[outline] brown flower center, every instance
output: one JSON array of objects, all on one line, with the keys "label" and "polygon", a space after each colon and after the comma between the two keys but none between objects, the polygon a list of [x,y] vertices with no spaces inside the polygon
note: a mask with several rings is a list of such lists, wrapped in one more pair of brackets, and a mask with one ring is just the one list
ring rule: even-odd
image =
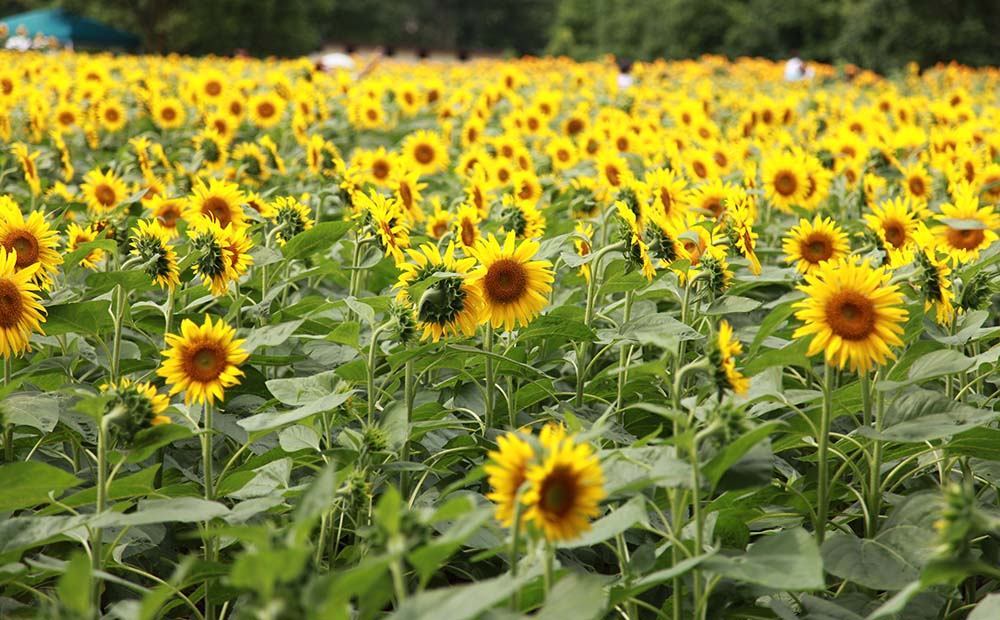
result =
[{"label": "brown flower center", "polygon": [[908,182],[909,189],[914,196],[922,197],[924,195],[926,188],[924,181],[919,177],[914,176],[910,178]]},{"label": "brown flower center", "polygon": [[800,243],[800,251],[803,258],[810,263],[818,263],[828,260],[832,257],[834,250],[832,241],[827,235],[817,232],[813,232]]},{"label": "brown flower center", "polygon": [[166,107],[161,110],[161,118],[165,121],[170,122],[174,120],[177,116],[177,112],[174,108],[170,107]]},{"label": "brown flower center", "polygon": [[215,218],[220,226],[224,228],[230,224],[232,220],[232,212],[229,204],[222,198],[215,196],[211,196],[204,201],[201,207],[201,212],[205,215]]},{"label": "brown flower center", "polygon": [[826,318],[832,332],[843,339],[849,341],[857,341],[865,339],[874,332],[876,323],[876,309],[874,304],[869,298],[855,291],[841,291],[833,296],[827,301],[825,309]]},{"label": "brown flower center", "polygon": [[222,91],[222,86],[217,80],[213,80],[206,83],[205,88],[205,93],[211,97],[215,97],[219,95]]},{"label": "brown flower center", "polygon": [[566,465],[556,466],[545,478],[540,485],[540,499],[539,506],[541,510],[550,515],[562,518],[569,514],[575,507],[580,490],[578,486],[576,477],[570,467]]},{"label": "brown flower center", "polygon": [[798,187],[798,183],[794,174],[788,171],[780,171],[775,175],[774,182],[775,191],[783,196],[789,196],[794,194]]},{"label": "brown flower center", "polygon": [[107,108],[104,112],[104,116],[107,121],[113,123],[118,121],[120,117],[118,110],[114,108]]},{"label": "brown flower center", "polygon": [[617,167],[610,164],[605,166],[605,176],[611,186],[618,187],[621,183],[621,174]]},{"label": "brown flower center", "polygon": [[707,178],[708,174],[707,168],[702,161],[695,161],[692,165],[692,169],[696,175],[700,178]]},{"label": "brown flower center", "polygon": [[947,233],[947,240],[950,246],[956,249],[965,250],[972,250],[977,248],[982,244],[985,239],[985,232],[981,229],[960,229],[950,228]]},{"label": "brown flower center", "polygon": [[421,164],[427,165],[435,159],[435,151],[433,147],[427,144],[418,144],[414,150],[414,158]]},{"label": "brown flower center", "polygon": [[704,203],[703,208],[708,211],[712,213],[715,218],[717,219],[721,216],[723,209],[721,200],[717,198],[710,198]]},{"label": "brown flower center", "polygon": [[257,104],[257,112],[260,117],[265,119],[269,119],[275,115],[276,109],[274,105],[271,102],[265,101]]},{"label": "brown flower center", "polygon": [[399,184],[398,192],[399,190],[400,200],[405,207],[409,210],[413,208],[413,196],[410,188],[407,182],[404,181]]},{"label": "brown flower center", "polygon": [[377,159],[372,165],[373,176],[377,179],[382,180],[388,177],[390,172],[390,165],[385,159]]},{"label": "brown flower center", "polygon": [[10,280],[0,280],[0,328],[6,329],[15,328],[21,320],[24,309],[24,304],[20,290],[16,284]]},{"label": "brown flower center", "polygon": [[[444,221],[436,221],[433,226],[432,233],[435,238],[441,238],[447,231],[447,223]],[[463,231],[463,243],[464,241],[464,229]]]},{"label": "brown flower center", "polygon": [[183,363],[184,374],[195,381],[204,383],[217,380],[227,366],[227,353],[219,343],[213,342],[202,342],[187,350]]},{"label": "brown flower center", "polygon": [[22,231],[13,231],[7,235],[3,242],[4,247],[8,250],[13,250],[17,252],[16,264],[16,268],[20,270],[37,262],[39,257],[39,247],[37,239],[29,232],[21,230]]},{"label": "brown flower center", "polygon": [[72,112],[68,111],[64,111],[59,114],[58,119],[59,123],[64,126],[70,126],[75,124],[76,120],[75,116]]},{"label": "brown flower center", "polygon": [[102,183],[96,186],[94,190],[94,195],[97,201],[103,206],[109,208],[114,206],[117,201],[116,193],[113,188],[106,184]]},{"label": "brown flower center", "polygon": [[504,258],[497,261],[490,266],[484,279],[484,289],[491,302],[498,304],[509,304],[521,300],[527,289],[527,270],[520,262],[510,258]]},{"label": "brown flower center", "polygon": [[669,191],[665,188],[661,188],[659,194],[662,206],[663,213],[665,216],[669,216],[672,210],[673,204],[673,199]]},{"label": "brown flower center", "polygon": [[886,240],[896,249],[897,249],[904,245],[906,240],[906,232],[902,223],[897,220],[890,220],[883,223],[883,230]]},{"label": "brown flower center", "polygon": [[574,135],[580,132],[584,129],[584,122],[577,118],[573,118],[568,121],[566,128],[566,133],[569,135]]},{"label": "brown flower center", "polygon": [[472,247],[475,243],[477,230],[474,224],[466,218],[461,223],[461,233],[462,243],[467,247]]}]

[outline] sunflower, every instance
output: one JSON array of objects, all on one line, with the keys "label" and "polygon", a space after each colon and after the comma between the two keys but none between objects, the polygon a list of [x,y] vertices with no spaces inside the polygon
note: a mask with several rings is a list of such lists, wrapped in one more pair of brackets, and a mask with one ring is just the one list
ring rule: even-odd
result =
[{"label": "sunflower", "polygon": [[530,239],[544,236],[546,220],[542,214],[532,203],[518,199],[513,195],[508,194],[503,197],[500,218],[502,232],[513,231],[518,239]]},{"label": "sunflower", "polygon": [[477,165],[474,170],[469,183],[465,188],[466,197],[468,202],[475,206],[480,217],[485,218],[489,216],[492,207],[493,193],[486,167],[482,165]]},{"label": "sunflower", "polygon": [[651,282],[656,272],[649,253],[649,248],[643,237],[643,233],[634,211],[625,201],[617,200],[615,206],[619,220],[619,233],[621,240],[625,245],[623,252],[625,258],[628,271],[639,269],[644,277]]},{"label": "sunflower", "polygon": [[620,155],[615,152],[609,151],[599,154],[595,163],[597,168],[599,184],[612,191],[618,190],[624,187],[631,185],[632,177],[632,173],[628,166],[627,161]]},{"label": "sunflower", "polygon": [[935,311],[935,318],[937,323],[943,326],[951,325],[955,312],[953,302],[955,297],[950,278],[951,270],[945,261],[939,258],[935,246],[934,238],[922,224],[917,236],[919,249],[915,254],[915,264],[920,270],[918,278],[919,288],[925,298],[925,313],[933,307]]},{"label": "sunflower", "polygon": [[147,382],[133,382],[127,378],[123,378],[118,381],[100,385],[101,392],[114,394],[114,399],[107,405],[108,411],[119,405],[125,406],[128,416],[125,421],[119,420],[115,427],[116,433],[120,439],[124,437],[127,441],[133,439],[136,433],[146,428],[171,423],[171,419],[163,414],[169,405],[169,397],[158,393],[156,387]]},{"label": "sunflower", "polygon": [[794,332],[793,338],[813,336],[806,355],[813,355],[824,350],[827,364],[841,368],[849,364],[851,371],[868,372],[874,364],[883,364],[888,359],[896,359],[889,346],[902,346],[903,324],[909,314],[903,307],[904,298],[896,285],[888,284],[889,278],[887,267],[873,269],[867,260],[860,264],[848,258],[837,261],[826,261],[814,272],[805,276],[806,284],[798,286],[808,297],[794,305],[798,309],[794,316],[805,323]]},{"label": "sunflower", "polygon": [[708,182],[699,184],[689,194],[688,202],[689,206],[702,211],[715,219],[719,219],[723,213],[726,199],[738,189],[736,185],[717,179]]},{"label": "sunflower", "polygon": [[20,271],[37,266],[37,270],[32,269],[33,282],[46,291],[53,285],[53,277],[58,271],[57,266],[63,263],[63,258],[56,249],[58,242],[58,232],[51,229],[41,211],[32,211],[26,220],[16,202],[4,196],[0,200],[0,246],[4,247],[9,254],[16,252],[15,268]]},{"label": "sunflower", "polygon": [[278,146],[269,135],[263,134],[258,139],[258,144],[265,149],[268,155],[268,164],[275,169],[280,176],[286,174],[286,168],[285,163],[278,151]]},{"label": "sunflower", "polygon": [[727,199],[726,218],[727,231],[730,236],[732,246],[742,256],[750,262],[752,273],[758,277],[761,272],[762,266],[755,252],[756,241],[758,234],[752,229],[753,219],[753,198],[744,192],[738,192]]},{"label": "sunflower", "polygon": [[664,168],[660,168],[647,172],[643,183],[649,195],[650,207],[654,212],[658,213],[668,222],[676,225],[684,222],[686,217],[688,196],[686,190],[686,182],[682,177],[672,170]]},{"label": "sunflower", "polygon": [[574,437],[566,437],[561,433],[553,433],[547,439],[544,430],[540,438],[545,454],[541,463],[530,465],[524,478],[530,485],[523,497],[523,502],[526,506],[525,518],[538,526],[549,541],[571,540],[590,529],[589,519],[599,515],[599,504],[606,496],[603,473],[598,459],[590,444],[576,443]]},{"label": "sunflower", "polygon": [[168,234],[168,240],[176,237],[178,233],[177,228],[178,221],[183,220],[183,213],[185,204],[185,200],[180,198],[167,198],[161,195],[156,195],[149,202],[149,208],[152,214],[152,218],[156,220],[165,230]]},{"label": "sunflower", "polygon": [[426,220],[426,229],[427,235],[433,239],[441,239],[447,234],[452,227],[454,216],[448,211],[443,209],[439,197],[435,196],[430,199],[434,209],[432,215]]},{"label": "sunflower", "polygon": [[289,196],[283,196],[275,199],[266,209],[266,214],[278,228],[274,236],[280,245],[285,245],[287,240],[304,231],[312,228],[314,223],[309,208],[293,197]]},{"label": "sunflower", "polygon": [[208,103],[215,103],[219,101],[226,95],[227,89],[226,85],[229,80],[219,70],[209,70],[197,75],[195,86],[198,98]]},{"label": "sunflower", "polygon": [[689,177],[694,182],[708,181],[720,177],[720,172],[711,153],[705,150],[692,148],[685,150],[683,155],[684,163],[686,169]]},{"label": "sunflower", "polygon": [[546,296],[550,293],[553,280],[552,264],[546,260],[534,260],[540,245],[533,240],[524,240],[517,245],[515,235],[511,230],[507,235],[502,246],[491,233],[487,239],[480,239],[471,253],[482,265],[470,275],[473,283],[481,287],[486,304],[482,322],[488,322],[495,328],[503,327],[509,331],[515,329],[515,323],[525,327],[548,303]]},{"label": "sunflower", "polygon": [[785,260],[789,262],[795,262],[797,271],[804,274],[814,273],[819,267],[829,261],[835,262],[847,257],[850,252],[847,234],[830,218],[824,219],[817,215],[812,222],[802,218],[798,226],[792,227],[783,242],[783,250],[787,256]]},{"label": "sunflower", "polygon": [[100,102],[97,108],[97,117],[101,125],[106,131],[113,132],[117,132],[124,128],[128,120],[128,116],[126,108],[120,100],[115,98],[106,98]]},{"label": "sunflower", "polygon": [[729,389],[739,395],[745,395],[749,387],[749,379],[735,368],[735,356],[743,352],[742,342],[734,338],[733,329],[727,321],[723,320],[719,323],[717,336],[709,357],[713,364],[714,377],[720,399],[724,390]]},{"label": "sunflower", "polygon": [[399,204],[396,200],[387,198],[373,189],[367,195],[362,192],[355,193],[354,197],[355,207],[359,213],[365,213],[376,239],[385,252],[385,256],[392,256],[394,261],[397,265],[405,260],[403,250],[410,246],[409,231]]},{"label": "sunflower", "polygon": [[410,169],[416,170],[422,175],[430,175],[447,168],[449,159],[446,147],[440,136],[427,130],[418,130],[405,138],[402,144],[402,156]]},{"label": "sunflower", "polygon": [[331,178],[344,173],[346,168],[338,150],[333,143],[323,139],[321,135],[312,135],[307,145],[307,164],[309,169],[313,174]]},{"label": "sunflower", "polygon": [[571,169],[576,166],[579,160],[578,149],[574,142],[569,137],[558,137],[551,140],[546,147],[546,153],[550,159],[553,171],[562,172]]},{"label": "sunflower", "polygon": [[875,231],[883,241],[889,254],[887,258],[887,264],[896,265],[904,264],[909,261],[909,253],[915,238],[918,221],[912,209],[910,199],[896,198],[872,207],[872,214],[866,214],[865,219],[871,229]]},{"label": "sunflower", "polygon": [[542,192],[542,187],[536,175],[532,172],[519,171],[514,174],[511,185],[513,194],[518,202],[535,207],[541,198]]},{"label": "sunflower", "polygon": [[52,130],[49,134],[53,144],[60,154],[60,160],[62,171],[63,180],[67,182],[71,182],[75,174],[70,152],[60,131]]},{"label": "sunflower", "polygon": [[217,221],[222,229],[231,224],[241,228],[244,224],[245,218],[241,205],[245,202],[245,197],[238,184],[212,179],[207,186],[202,179],[198,179],[187,199],[187,205],[185,217],[188,221],[194,221],[200,214]]},{"label": "sunflower", "polygon": [[394,192],[396,200],[401,206],[404,213],[411,222],[423,222],[426,217],[421,207],[422,196],[420,192],[425,188],[427,184],[419,182],[419,173],[415,171],[409,171],[398,167],[391,180],[390,185]]},{"label": "sunflower", "polygon": [[60,101],[53,110],[53,116],[56,125],[60,131],[67,132],[79,127],[82,123],[84,116],[83,112],[79,106],[69,101]]},{"label": "sunflower", "polygon": [[249,116],[254,125],[261,129],[268,129],[277,125],[281,122],[286,106],[286,102],[273,92],[267,92],[254,95],[248,101],[248,108]]},{"label": "sunflower", "polygon": [[264,151],[258,144],[250,142],[242,142],[235,146],[232,152],[232,161],[239,179],[244,182],[255,186],[269,179],[271,174],[268,164],[268,160]]},{"label": "sunflower", "polygon": [[457,275],[436,278],[425,288],[416,304],[417,328],[423,330],[422,339],[432,339],[433,343],[449,335],[470,337],[474,335],[483,311],[483,295],[481,290],[465,276],[476,262],[474,258],[455,259],[455,243],[450,241],[443,255],[434,244],[422,244],[419,251],[407,250],[414,263],[403,262],[397,265],[400,271],[396,286],[399,290],[397,297],[399,301],[410,304],[414,303],[410,291],[411,286],[424,282],[439,271]]},{"label": "sunflower", "polygon": [[197,216],[191,222],[187,233],[197,254],[197,259],[193,267],[194,273],[200,276],[204,285],[210,288],[213,295],[222,297],[229,289],[230,282],[239,276],[232,270],[233,262],[229,249],[231,225],[223,229],[215,219],[204,216]]},{"label": "sunflower", "polygon": [[253,244],[246,228],[239,228],[231,225],[222,230],[222,247],[227,260],[226,266],[230,280],[237,282],[245,275],[254,261],[253,257],[250,253]]},{"label": "sunflower", "polygon": [[45,321],[45,310],[39,302],[38,287],[33,281],[39,267],[37,263],[25,268],[17,268],[18,259],[16,251],[9,251],[4,247],[0,247],[0,354],[5,358],[20,355],[25,351],[30,349],[29,338],[33,332],[44,333],[39,324]]},{"label": "sunflower", "polygon": [[[579,256],[585,257],[591,254],[594,231],[593,225],[587,222],[579,221],[575,225],[574,232],[577,236],[573,241],[575,250]],[[585,263],[580,266],[580,273],[588,283],[591,277],[591,271],[589,263]]]},{"label": "sunflower", "polygon": [[806,198],[809,186],[807,182],[803,163],[801,159],[789,153],[782,153],[765,157],[761,169],[761,175],[766,195],[776,207],[787,212],[795,205],[800,205]]},{"label": "sunflower", "polygon": [[478,211],[474,205],[466,203],[459,207],[459,209],[454,219],[454,232],[456,240],[467,253],[473,249],[481,239],[481,232],[479,226],[482,221]]},{"label": "sunflower", "polygon": [[211,405],[224,398],[224,389],[240,384],[239,377],[245,374],[237,367],[250,356],[241,347],[245,340],[234,340],[235,330],[221,319],[213,324],[210,316],[206,314],[204,323],[200,326],[189,319],[182,321],[181,334],[166,334],[166,343],[170,348],[160,352],[166,357],[156,373],[171,384],[170,395],[185,391],[185,403],[197,402]]},{"label": "sunflower", "polygon": [[127,197],[127,187],[123,180],[115,175],[111,169],[102,174],[99,169],[93,169],[84,176],[84,182],[81,186],[84,198],[90,211],[98,215],[106,214],[112,210]]},{"label": "sunflower", "polygon": [[164,97],[154,99],[151,106],[151,113],[154,121],[157,126],[162,129],[177,129],[184,125],[186,117],[186,112],[180,100],[175,97]]},{"label": "sunflower", "polygon": [[924,167],[918,163],[914,163],[907,166],[900,167],[900,172],[903,176],[901,181],[904,191],[904,195],[916,204],[925,205],[929,200],[931,196],[933,179]]},{"label": "sunflower", "polygon": [[490,451],[487,456],[490,462],[483,467],[492,490],[486,497],[496,503],[495,518],[505,527],[510,527],[513,523],[518,491],[526,480],[528,467],[535,457],[532,445],[511,431],[497,438],[497,450]]},{"label": "sunflower", "polygon": [[18,141],[11,146],[12,151],[18,159],[25,179],[33,195],[38,196],[41,192],[40,179],[35,161],[39,157],[39,152],[29,153],[28,146]]},{"label": "sunflower", "polygon": [[169,243],[172,234],[156,220],[139,220],[136,227],[131,228],[130,253],[143,261],[146,274],[162,288],[172,290],[179,282],[179,272],[176,253]]},{"label": "sunflower", "polygon": [[220,169],[224,167],[229,156],[227,139],[214,128],[205,128],[195,135],[192,139],[196,152],[200,154],[207,170],[211,171]]},{"label": "sunflower", "polygon": [[1000,217],[992,206],[979,207],[979,194],[969,185],[963,185],[955,194],[954,202],[940,205],[942,213],[941,224],[933,229],[940,248],[947,253],[951,261],[961,264],[977,259],[979,254],[998,239],[997,230],[1000,230]]},{"label": "sunflower", "polygon": [[[67,240],[67,251],[74,251],[80,248],[78,247],[85,243],[95,241],[97,237],[97,232],[92,226],[82,227],[74,223],[69,223],[66,230]],[[91,251],[78,262],[79,266],[91,269],[96,269],[99,262],[103,259],[105,252],[100,248],[96,248]]]}]

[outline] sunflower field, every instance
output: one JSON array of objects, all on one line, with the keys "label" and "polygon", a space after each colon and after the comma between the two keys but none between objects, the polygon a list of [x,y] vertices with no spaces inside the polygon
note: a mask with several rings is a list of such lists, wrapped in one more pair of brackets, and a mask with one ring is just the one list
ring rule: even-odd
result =
[{"label": "sunflower field", "polygon": [[588,619],[995,620],[1000,614],[1000,323],[997,316],[1000,212],[1000,72],[952,65],[910,70],[893,79],[817,65],[811,82],[784,83],[781,63],[716,57],[637,65],[626,87],[613,63],[534,59],[447,64],[384,62],[368,75],[317,72],[309,61],[4,52],[0,57],[0,337],[0,618],[153,620]]}]

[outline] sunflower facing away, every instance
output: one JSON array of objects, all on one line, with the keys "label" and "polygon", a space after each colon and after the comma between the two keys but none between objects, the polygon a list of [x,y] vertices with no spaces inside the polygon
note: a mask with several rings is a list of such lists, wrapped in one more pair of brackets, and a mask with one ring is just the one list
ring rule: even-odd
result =
[{"label": "sunflower facing away", "polygon": [[118,425],[118,435],[130,439],[139,431],[149,427],[171,423],[171,419],[163,414],[169,405],[169,398],[163,394],[159,394],[156,387],[147,382],[133,382],[127,378],[123,378],[116,382],[99,386],[101,391],[114,394],[114,399],[108,405],[108,411],[119,405],[126,407],[126,419]]},{"label": "sunflower facing away", "polygon": [[486,497],[496,503],[495,518],[505,527],[511,526],[513,522],[518,490],[525,481],[529,463],[535,458],[532,445],[511,431],[497,438],[497,450],[488,452],[489,463],[483,467],[492,490]]},{"label": "sunflower facing away", "polygon": [[50,228],[41,211],[32,211],[26,219],[17,204],[11,199],[4,197],[0,200],[0,244],[9,252],[17,252],[15,266],[19,271],[37,265],[37,271],[33,271],[34,282],[44,289],[49,289],[53,283],[53,278],[58,271],[57,266],[63,263],[63,258],[57,250],[58,236],[56,231]]},{"label": "sunflower facing away", "polygon": [[169,244],[171,233],[156,220],[139,220],[136,227],[132,228],[130,243],[132,255],[140,257],[145,265],[145,271],[160,287],[172,290],[179,282],[179,271],[176,252]]},{"label": "sunflower facing away", "polygon": [[491,233],[487,239],[481,239],[471,253],[482,265],[471,274],[472,283],[481,287],[486,305],[482,323],[488,322],[495,328],[503,327],[507,330],[513,330],[516,324],[526,326],[548,303],[547,296],[551,291],[553,279],[552,264],[546,260],[533,260],[539,249],[539,243],[531,240],[524,240],[517,245],[514,232],[509,232],[502,246]]},{"label": "sunflower facing away", "polygon": [[17,257],[16,251],[8,252],[6,248],[0,246],[0,355],[6,358],[22,354],[26,350],[30,350],[29,339],[32,332],[36,331],[43,333],[39,323],[45,321],[45,310],[39,302],[38,287],[32,280],[40,265],[34,264],[21,270],[16,267]]},{"label": "sunflower facing away", "polygon": [[458,336],[463,333],[467,338],[475,334],[483,309],[482,291],[465,276],[476,261],[472,258],[455,259],[455,243],[450,241],[443,255],[434,244],[422,244],[419,252],[411,249],[407,251],[414,263],[399,263],[400,274],[396,286],[399,290],[398,299],[405,303],[414,303],[408,287],[425,281],[439,271],[461,275],[437,278],[426,287],[416,303],[417,328],[423,330],[422,340],[430,338],[435,342],[450,335]]},{"label": "sunflower facing away", "polygon": [[165,358],[156,373],[171,384],[170,395],[185,391],[185,404],[193,402],[211,404],[224,398],[224,389],[240,384],[239,378],[245,374],[238,368],[250,355],[240,347],[245,340],[234,339],[235,330],[220,319],[214,324],[210,316],[206,314],[204,323],[200,326],[189,319],[183,320],[180,334],[166,334],[166,342],[169,348],[161,352]]},{"label": "sunflower facing away", "polygon": [[793,333],[794,338],[813,336],[807,354],[812,355],[824,350],[827,364],[841,368],[848,364],[852,371],[868,372],[874,364],[882,364],[888,359],[896,359],[889,346],[902,346],[903,323],[909,314],[903,307],[903,296],[896,285],[888,285],[889,275],[886,267],[872,269],[867,260],[859,264],[848,258],[822,264],[815,272],[806,275],[806,284],[798,286],[808,297],[796,304],[796,317],[805,323]]},{"label": "sunflower facing away", "polygon": [[814,273],[818,267],[829,261],[837,261],[849,255],[850,251],[847,235],[831,218],[823,218],[816,216],[812,223],[805,219],[801,219],[798,226],[792,227],[783,242],[783,250],[787,256],[785,260],[789,262],[795,262],[797,271],[804,274]]},{"label": "sunflower facing away", "polygon": [[549,541],[571,540],[590,529],[590,520],[600,513],[599,505],[606,495],[603,474],[598,458],[589,444],[576,442],[573,436],[566,437],[562,431],[547,431],[552,427],[546,427],[540,435],[539,439],[545,453],[541,463],[533,464],[527,469],[526,480],[530,485],[523,497],[523,502],[526,506],[525,518],[538,526]]}]

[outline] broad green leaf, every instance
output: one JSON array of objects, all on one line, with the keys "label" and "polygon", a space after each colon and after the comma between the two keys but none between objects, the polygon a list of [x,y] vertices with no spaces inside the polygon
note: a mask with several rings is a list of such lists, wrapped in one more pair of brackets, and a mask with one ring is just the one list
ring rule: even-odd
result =
[{"label": "broad green leaf", "polygon": [[874,538],[862,538],[838,531],[825,541],[822,550],[825,569],[831,574],[865,587],[877,590],[900,590],[919,577],[920,571],[929,556],[934,539],[934,533],[914,526],[899,526],[882,531]]},{"label": "broad green leaf", "polygon": [[318,223],[312,229],[304,231],[293,237],[282,247],[282,252],[287,259],[301,259],[328,249],[346,233],[354,224],[349,221],[332,221]]},{"label": "broad green leaf", "polygon": [[757,300],[745,297],[726,295],[717,300],[704,310],[704,314],[709,315],[742,314],[748,313],[760,307],[763,303]]},{"label": "broad green leaf", "polygon": [[533,617],[538,620],[564,620],[570,618],[577,620],[594,620],[605,617],[608,594],[604,587],[605,580],[596,575],[584,573],[571,573],[558,581],[546,597],[545,606]]},{"label": "broad green leaf", "polygon": [[227,515],[230,511],[225,505],[215,502],[193,497],[176,497],[178,498],[148,500],[140,502],[136,511],[127,514],[113,513],[105,513],[95,519],[99,526],[132,526],[171,522],[189,523],[209,520]]},{"label": "broad green leaf", "polygon": [[171,444],[176,441],[193,436],[192,431],[187,427],[180,424],[163,424],[142,430],[136,434],[134,442],[125,453],[125,462],[130,463],[139,463],[149,458],[160,448]]},{"label": "broad green leaf", "polygon": [[305,321],[302,319],[298,320],[255,328],[251,330],[242,348],[249,352],[261,347],[271,347],[280,345],[287,341]]},{"label": "broad green leaf", "polygon": [[7,422],[19,426],[28,426],[46,433],[50,432],[57,426],[61,406],[67,399],[63,396],[57,394],[35,393],[17,393],[3,398],[2,407]]},{"label": "broad green leaf", "polygon": [[294,452],[305,449],[320,450],[320,438],[317,432],[310,427],[302,425],[293,425],[282,430],[278,435],[280,447],[287,452]]},{"label": "broad green leaf", "polygon": [[492,506],[483,506],[476,508],[470,497],[457,498],[461,504],[465,504],[466,513],[455,517],[455,522],[438,536],[410,553],[407,557],[408,561],[420,575],[421,583],[426,583],[434,574],[438,573],[448,558],[459,549],[466,540],[481,529],[485,523],[489,521],[494,512]]},{"label": "broad green leaf", "polygon": [[255,415],[238,421],[239,425],[249,432],[254,432],[271,430],[335,408],[346,402],[353,392],[345,392],[341,393],[332,393],[317,399],[304,406],[298,408],[291,411],[279,413],[275,412],[267,412]]},{"label": "broad green leaf", "polygon": [[444,618],[451,620],[468,620],[479,617],[482,613],[508,598],[521,584],[538,573],[534,572],[520,575],[514,580],[509,574],[468,584],[441,588],[425,591],[406,600],[395,613],[388,616],[388,620],[440,620]]},{"label": "broad green leaf", "polygon": [[17,517],[0,521],[0,553],[5,553],[29,549],[46,543],[51,540],[74,530],[80,529],[91,520],[90,516],[36,516]]},{"label": "broad green leaf", "polygon": [[90,613],[91,601],[91,561],[85,552],[78,550],[71,555],[64,572],[60,577],[56,589],[60,602],[69,609],[83,617]]},{"label": "broad green leaf", "polygon": [[9,463],[0,467],[0,511],[14,510],[29,507],[48,502],[49,493],[56,497],[67,489],[82,483],[80,479],[56,467],[35,461]]},{"label": "broad green leaf", "polygon": [[735,580],[787,591],[801,591],[822,590],[825,586],[821,555],[813,536],[799,527],[764,537],[752,545],[746,554],[734,557],[718,556],[707,559],[703,565],[706,569]]},{"label": "broad green leaf", "polygon": [[612,597],[611,604],[616,605],[627,598],[636,596],[649,589],[677,578],[696,568],[715,554],[707,553],[680,561],[672,567],[653,572],[630,582],[628,586],[622,585],[615,586],[612,590]]},{"label": "broad green leaf", "polygon": [[268,549],[252,552],[245,552],[235,559],[229,573],[229,581],[234,587],[258,591],[266,601],[270,599],[277,584],[287,583],[298,579],[310,556],[310,549],[306,547],[290,547],[292,548]]},{"label": "broad green leaf", "polygon": [[656,345],[669,351],[675,351],[680,341],[697,340],[703,338],[701,334],[689,326],[681,322],[668,313],[656,313],[635,318],[626,325],[621,333],[623,337],[643,345],[648,344]]},{"label": "broad green leaf", "polygon": [[959,434],[951,438],[945,445],[945,450],[947,454],[955,456],[964,456],[1000,462],[1000,430],[994,428],[978,427]]},{"label": "broad green leaf", "polygon": [[47,307],[47,317],[43,327],[47,335],[59,335],[73,332],[92,335],[111,329],[114,323],[109,311],[110,302],[106,300],[94,300],[51,306]]},{"label": "broad green leaf", "polygon": [[291,406],[300,406],[308,404],[320,398],[328,396],[333,392],[338,391],[339,379],[333,370],[304,377],[296,377],[270,380],[266,382],[266,386],[272,395],[283,404]]},{"label": "broad green leaf", "polygon": [[641,489],[651,484],[663,487],[689,487],[691,482],[691,464],[673,457],[671,449],[660,446],[648,446],[646,447],[634,447],[611,450],[601,454],[602,464],[605,476],[605,489],[611,494]]},{"label": "broad green leaf", "polygon": [[576,548],[596,545],[628,530],[637,524],[648,526],[648,517],[645,498],[641,495],[637,495],[627,502],[591,524],[591,529],[583,533],[580,537],[559,543],[558,548]]},{"label": "broad green leaf", "polygon": [[878,389],[884,391],[894,390],[942,376],[963,372],[972,367],[974,360],[957,351],[950,349],[944,349],[924,354],[914,361],[910,367],[905,381],[880,381],[877,385]]},{"label": "broad green leaf", "polygon": [[703,475],[714,485],[719,483],[725,473],[748,452],[759,443],[768,437],[785,423],[779,421],[771,421],[763,424],[745,433],[729,443],[706,464],[702,471]]},{"label": "broad green leaf", "polygon": [[877,432],[872,429],[864,428],[858,431],[864,435],[885,440],[904,442],[922,442],[958,434],[962,432],[988,423],[1000,416],[998,412],[980,409],[958,402],[940,393],[927,390],[912,390],[902,395],[887,409],[883,428],[881,432]]}]

